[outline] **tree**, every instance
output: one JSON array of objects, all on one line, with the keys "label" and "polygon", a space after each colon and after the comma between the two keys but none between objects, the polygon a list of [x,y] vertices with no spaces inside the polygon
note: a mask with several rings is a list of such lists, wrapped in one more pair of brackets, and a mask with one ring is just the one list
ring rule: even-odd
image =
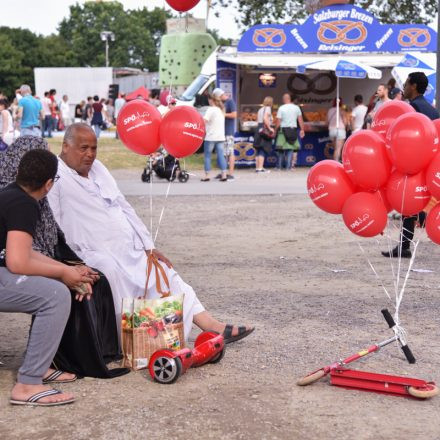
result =
[{"label": "tree", "polygon": [[[305,0],[214,0],[212,4],[217,16],[219,16],[221,8],[229,6],[234,6],[238,8],[239,14],[236,19],[236,22],[245,28],[261,23],[297,23],[308,15]],[[359,0],[350,2],[365,9],[374,15],[383,23],[430,23],[437,12],[437,0],[420,0],[416,2],[412,0]]]},{"label": "tree", "polygon": [[62,21],[59,26],[59,34],[73,53],[75,53],[79,66],[105,66],[105,44],[100,37],[101,31],[112,31],[115,35],[115,42],[109,42],[109,55],[110,65],[116,67],[126,67],[147,68],[153,71],[158,69],[158,53],[161,35],[165,33],[167,13],[163,9],[157,8],[150,12],[145,8],[139,10],[125,11],[121,3],[115,1],[111,2],[88,2],[83,5],[77,4],[70,7],[70,16]]}]

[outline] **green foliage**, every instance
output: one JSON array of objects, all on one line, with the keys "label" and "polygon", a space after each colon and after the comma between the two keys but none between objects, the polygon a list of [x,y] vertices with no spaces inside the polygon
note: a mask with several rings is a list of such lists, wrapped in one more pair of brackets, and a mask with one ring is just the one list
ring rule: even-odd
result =
[{"label": "green foliage", "polygon": [[82,5],[77,4],[70,7],[70,16],[62,21],[59,26],[60,35],[76,55],[79,66],[105,66],[105,44],[100,37],[101,31],[112,31],[115,35],[115,42],[109,41],[109,57],[110,65],[116,67],[125,67],[146,68],[152,71],[157,70],[160,40],[161,36],[165,33],[167,13],[163,9],[157,8],[150,12],[145,7],[138,10],[125,10],[120,2],[105,2],[99,3],[89,2]]},{"label": "green foliage", "polygon": [[[236,20],[243,28],[247,28],[253,25],[261,23],[296,23],[308,16],[305,0],[213,0],[212,5],[216,15],[219,16],[223,7],[234,6],[238,8],[239,13]],[[437,0],[420,0],[416,2],[412,0],[359,0],[350,2],[367,10],[378,18],[382,23],[431,23],[437,11],[438,4]]]}]

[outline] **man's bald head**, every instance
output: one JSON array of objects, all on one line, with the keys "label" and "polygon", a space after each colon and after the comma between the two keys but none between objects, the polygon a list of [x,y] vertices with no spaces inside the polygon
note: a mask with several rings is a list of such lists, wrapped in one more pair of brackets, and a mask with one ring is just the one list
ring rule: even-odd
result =
[{"label": "man's bald head", "polygon": [[92,128],[88,125],[84,123],[76,123],[69,126],[67,129],[63,140],[62,151],[60,155],[61,159],[71,168],[75,170],[78,174],[84,177],[87,177],[90,170],[96,157],[97,149],[97,141],[96,136]]}]

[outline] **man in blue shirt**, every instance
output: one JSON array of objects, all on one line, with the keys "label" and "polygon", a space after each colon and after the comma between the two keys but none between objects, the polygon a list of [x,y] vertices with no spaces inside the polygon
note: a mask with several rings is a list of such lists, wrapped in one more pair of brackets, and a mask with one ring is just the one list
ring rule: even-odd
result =
[{"label": "man in blue shirt", "polygon": [[[404,86],[403,97],[408,100],[410,105],[418,112],[424,114],[432,120],[438,119],[440,117],[439,113],[423,96],[428,86],[428,79],[424,72],[413,72],[409,74]],[[399,257],[399,253],[402,258],[411,258],[410,244],[413,239],[416,219],[419,219],[420,224],[423,225],[425,221],[425,213],[422,212],[414,216],[403,216],[403,223],[401,235],[401,250],[398,246],[389,252],[382,252],[382,255],[388,257]]]},{"label": "man in blue shirt", "polygon": [[22,85],[18,91],[21,97],[18,101],[18,118],[21,119],[20,126],[20,136],[26,135],[41,136],[40,123],[40,119],[44,120],[44,112],[41,101],[33,97],[31,93],[31,89],[29,85]]},{"label": "man in blue shirt", "polygon": [[217,88],[213,90],[213,95],[222,100],[225,107],[225,154],[228,159],[229,169],[229,173],[227,176],[228,180],[233,180],[235,176],[233,176],[235,165],[234,141],[235,127],[235,121],[237,117],[236,105],[233,99],[228,96],[229,95],[222,90],[223,89]]}]

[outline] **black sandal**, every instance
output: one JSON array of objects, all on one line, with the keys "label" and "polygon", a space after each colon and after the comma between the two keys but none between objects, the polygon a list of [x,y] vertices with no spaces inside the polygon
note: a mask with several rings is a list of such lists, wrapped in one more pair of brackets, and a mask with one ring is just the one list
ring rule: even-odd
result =
[{"label": "black sandal", "polygon": [[203,178],[202,177],[201,182],[206,182],[210,181],[210,178]]},{"label": "black sandal", "polygon": [[230,324],[227,324],[223,333],[224,339],[224,343],[227,344],[240,340],[246,337],[253,332],[255,328],[253,327],[248,330],[247,330],[245,326],[239,326],[238,329],[238,334],[234,336],[232,336],[233,328],[234,326]]}]

